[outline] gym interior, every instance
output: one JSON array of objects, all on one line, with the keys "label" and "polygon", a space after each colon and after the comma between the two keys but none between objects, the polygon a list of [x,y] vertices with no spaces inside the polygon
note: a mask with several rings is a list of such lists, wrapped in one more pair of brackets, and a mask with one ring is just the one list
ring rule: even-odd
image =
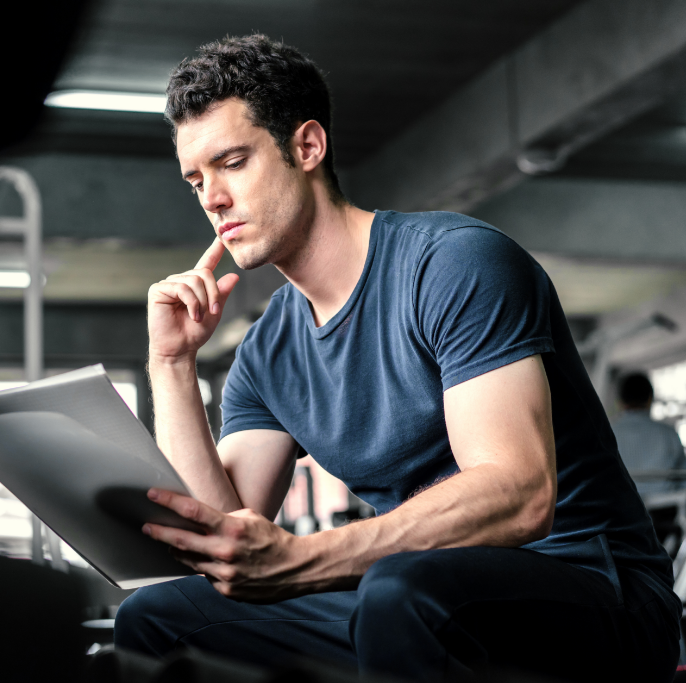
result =
[{"label": "gym interior", "polygon": [[[668,0],[246,0],[66,0],[51,7],[20,6],[0,50],[7,66],[0,148],[0,391],[101,363],[119,395],[144,427],[153,433],[154,413],[147,374],[147,292],[153,283],[194,266],[215,235],[181,176],[168,123],[163,118],[170,69],[201,45],[224,36],[259,32],[299,48],[322,68],[332,93],[335,160],[343,191],[352,203],[367,210],[448,211],[468,214],[498,227],[533,255],[553,280],[580,355],[611,420],[620,415],[620,381],[630,373],[643,372],[654,387],[650,418],[671,427],[686,445],[686,4]],[[112,586],[5,487],[0,485],[0,597],[3,630],[15,633],[0,666],[16,672],[17,679],[176,681],[298,680],[345,681],[351,674],[308,662],[285,673],[260,672],[191,652],[164,663],[127,659],[112,649],[113,622],[120,602],[132,592]],[[212,434],[220,435],[222,389],[240,342],[286,279],[275,267],[243,271],[212,339],[200,350],[196,368]],[[308,456],[299,459],[277,523],[298,536],[372,517],[376,512]],[[686,603],[686,480],[678,467],[630,470],[637,482],[669,482],[668,492],[644,499],[674,566],[675,592]],[[217,268],[217,276],[239,270],[227,252]]]}]

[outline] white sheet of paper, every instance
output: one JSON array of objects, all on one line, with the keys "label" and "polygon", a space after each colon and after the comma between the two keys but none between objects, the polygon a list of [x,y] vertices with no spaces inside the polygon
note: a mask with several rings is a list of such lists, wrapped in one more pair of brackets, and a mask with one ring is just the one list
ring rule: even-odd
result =
[{"label": "white sheet of paper", "polygon": [[186,567],[172,559],[166,545],[154,541],[140,532],[144,521],[198,529],[181,518],[148,500],[145,493],[152,485],[192,496],[187,486],[161,452],[148,432],[131,412],[113,387],[102,366],[98,365],[38,381],[25,386],[0,392],[0,481],[33,512],[110,581],[122,588],[133,588],[193,573]]}]

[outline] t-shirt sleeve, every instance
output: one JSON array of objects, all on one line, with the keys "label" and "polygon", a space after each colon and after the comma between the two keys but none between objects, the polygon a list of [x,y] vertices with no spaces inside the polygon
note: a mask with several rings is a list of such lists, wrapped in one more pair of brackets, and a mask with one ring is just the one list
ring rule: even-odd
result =
[{"label": "t-shirt sleeve", "polygon": [[551,285],[546,274],[527,252],[503,234],[487,228],[468,227],[446,231],[429,242],[417,266],[414,284],[414,304],[418,332],[439,365],[444,390],[474,377],[532,355],[554,351],[550,325]]},{"label": "t-shirt sleeve", "polygon": [[250,429],[268,429],[280,431],[287,431],[261,399],[251,378],[249,359],[242,357],[245,352],[240,345],[236,351],[236,358],[231,366],[223,392],[221,405],[222,419],[222,426],[220,434],[220,440],[229,434]]}]

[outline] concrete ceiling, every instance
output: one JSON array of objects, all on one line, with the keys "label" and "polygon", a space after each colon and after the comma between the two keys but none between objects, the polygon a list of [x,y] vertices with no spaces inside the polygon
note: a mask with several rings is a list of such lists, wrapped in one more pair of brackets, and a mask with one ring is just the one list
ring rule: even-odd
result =
[{"label": "concrete ceiling", "polygon": [[[680,3],[669,0],[456,0],[342,0],[336,3],[317,0],[110,0],[94,3],[54,89],[81,88],[163,92],[169,70],[200,44],[225,35],[260,31],[294,45],[313,57],[327,73],[335,105],[334,142],[344,181],[353,199],[364,208],[469,210],[497,225],[533,252],[550,273],[569,316],[597,316],[606,321],[681,299],[686,283],[686,92],[683,79],[686,50],[686,13]],[[43,195],[47,302],[91,302],[143,304],[149,284],[193,265],[212,237],[211,226],[179,178],[167,127],[160,115],[48,109],[30,140],[0,156],[0,162],[25,167],[36,179]],[[282,279],[274,269],[246,273],[225,319],[227,339],[244,326]],[[526,178],[516,166],[521,153],[538,146],[568,156],[566,164],[542,178]],[[0,215],[16,215],[21,209],[13,193],[0,185]],[[0,299],[18,300],[20,291],[0,290]],[[236,268],[227,254],[222,267],[227,272]],[[669,348],[681,348],[672,334]]]},{"label": "concrete ceiling", "polygon": [[[357,163],[384,145],[417,118],[440,103],[452,92],[573,7],[579,0],[357,0],[123,0],[99,0],[93,3],[69,58],[55,84],[55,89],[80,88],[164,92],[170,70],[184,57],[193,55],[198,46],[227,34],[242,35],[258,31],[295,46],[313,58],[327,75],[334,102],[334,138],[338,160],[342,167]],[[107,137],[129,137],[138,124],[142,130],[135,137],[167,137],[167,129],[158,117],[122,116],[119,133],[112,117],[79,113],[75,116],[82,133],[94,144],[108,144]],[[45,124],[53,133],[70,127],[68,113],[50,116]],[[168,155],[169,145],[159,145]],[[153,146],[142,142],[142,151]]]},{"label": "concrete ceiling", "polygon": [[557,291],[567,316],[589,316],[606,314],[615,311],[629,309],[670,294],[677,290],[686,288],[686,271],[683,267],[610,261],[574,259],[547,254],[533,253],[534,256],[549,275]]},{"label": "concrete ceiling", "polygon": [[654,109],[572,156],[565,165],[556,175],[572,177],[599,178],[612,178],[685,182],[686,178],[686,92],[680,92],[668,100],[665,104]]}]

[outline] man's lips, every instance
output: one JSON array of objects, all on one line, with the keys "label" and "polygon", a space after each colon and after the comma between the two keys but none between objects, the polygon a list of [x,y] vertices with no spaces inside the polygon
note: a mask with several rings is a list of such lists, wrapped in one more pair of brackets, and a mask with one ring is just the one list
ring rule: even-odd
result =
[{"label": "man's lips", "polygon": [[221,239],[230,240],[236,237],[241,231],[246,223],[240,222],[226,222],[228,223],[221,224],[218,228],[218,233]]}]

